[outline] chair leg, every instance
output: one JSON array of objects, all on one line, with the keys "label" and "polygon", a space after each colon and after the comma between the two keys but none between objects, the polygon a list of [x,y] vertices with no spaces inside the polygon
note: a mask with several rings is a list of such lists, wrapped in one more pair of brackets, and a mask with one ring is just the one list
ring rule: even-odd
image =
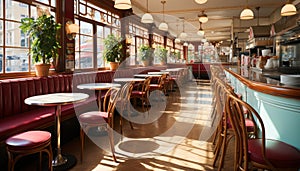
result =
[{"label": "chair leg", "polygon": [[83,161],[84,150],[85,138],[84,131],[81,127],[80,130],[80,135],[81,147],[81,151],[80,158],[82,164]]},{"label": "chair leg", "polygon": [[108,130],[107,129],[109,138],[111,149],[111,150],[113,158],[113,159],[116,163],[117,161],[115,154],[114,141],[113,135],[113,131],[112,133],[113,129],[111,128],[107,128]]},{"label": "chair leg", "polygon": [[39,152],[39,170],[42,171],[42,152],[43,151]]}]

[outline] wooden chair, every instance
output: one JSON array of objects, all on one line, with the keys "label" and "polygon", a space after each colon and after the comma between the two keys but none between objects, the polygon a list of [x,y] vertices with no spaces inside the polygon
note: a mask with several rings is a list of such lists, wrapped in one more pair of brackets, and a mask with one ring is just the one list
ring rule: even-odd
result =
[{"label": "wooden chair", "polygon": [[159,78],[157,83],[153,84],[150,84],[150,92],[155,90],[159,90],[164,92],[165,95],[166,93],[166,91],[165,86],[167,85],[165,85],[167,77],[167,74],[162,74]]},{"label": "wooden chair", "polygon": [[[242,100],[232,94],[228,94],[227,98],[227,102],[225,106],[226,112],[229,117],[236,138],[236,142],[235,147],[236,151],[234,167],[234,170],[252,170],[252,167],[263,169],[272,170],[298,170],[300,167],[300,154],[299,150],[292,146],[288,144],[278,140],[270,139],[266,139],[265,126],[259,114],[248,104]],[[261,138],[249,138],[246,125],[244,121],[245,116],[243,111],[245,107],[255,118],[261,129]]]},{"label": "wooden chair", "polygon": [[113,132],[114,124],[113,126],[114,116],[114,112],[116,105],[117,100],[120,92],[120,88],[112,87],[106,92],[103,103],[103,111],[92,111],[84,113],[78,116],[78,120],[79,120],[81,126],[80,130],[81,150],[81,163],[83,160],[83,152],[85,137],[84,132],[88,132],[90,128],[94,127],[105,126],[108,133],[109,140],[111,148],[112,155],[115,162],[117,162],[115,154]]},{"label": "wooden chair", "polygon": [[120,116],[119,122],[120,126],[120,131],[122,135],[123,133],[123,124],[124,112],[127,111],[127,116],[129,120],[129,123],[131,127],[131,129],[133,129],[132,122],[130,122],[131,112],[130,107],[131,105],[130,100],[133,88],[133,86],[134,82],[130,82],[128,83],[127,83],[122,87],[119,98],[117,100],[117,111],[119,112]]},{"label": "wooden chair", "polygon": [[134,86],[137,87],[132,90],[130,98],[134,100],[134,104],[137,105],[137,99],[140,99],[141,101],[143,113],[145,110],[145,105],[147,109],[148,112],[149,108],[149,96],[150,84],[152,77],[147,77],[144,82],[139,83]]},{"label": "wooden chair", "polygon": [[8,171],[13,171],[15,166],[15,165],[20,158],[31,154],[39,153],[39,170],[42,170],[41,166],[42,158],[42,154],[43,152],[47,154],[48,156],[48,170],[52,170],[52,157],[53,159],[51,144],[51,133],[46,131],[28,131],[13,136],[7,139],[5,143],[6,143],[6,148],[8,155]]},{"label": "wooden chair", "polygon": [[[214,168],[219,157],[220,157],[218,168],[219,171],[223,167],[224,159],[228,145],[229,141],[233,138],[234,135],[231,123],[230,124],[229,119],[225,110],[226,101],[228,94],[230,94],[238,98],[238,95],[234,93],[233,88],[229,85],[224,82],[223,79],[217,78],[216,77],[215,87],[216,111],[219,122],[215,136],[218,138],[216,144],[214,151],[215,155],[214,154],[213,166]],[[247,114],[247,119],[246,117],[244,121],[247,128],[247,135],[250,137],[257,137],[258,132],[258,128],[254,119],[252,115],[248,113],[247,113],[243,110],[244,115]]]}]

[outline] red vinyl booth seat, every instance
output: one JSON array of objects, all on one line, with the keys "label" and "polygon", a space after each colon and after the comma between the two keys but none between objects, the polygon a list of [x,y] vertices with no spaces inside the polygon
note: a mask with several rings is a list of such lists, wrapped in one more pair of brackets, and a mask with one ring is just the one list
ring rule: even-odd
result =
[{"label": "red vinyl booth seat", "polygon": [[65,92],[83,92],[89,94],[90,96],[86,101],[79,103],[62,106],[62,111],[61,115],[63,120],[69,119],[75,116],[76,112],[79,114],[90,110],[94,110],[97,105],[95,92],[90,90],[81,90],[77,89],[77,85],[79,84],[95,82],[111,82],[114,74],[114,71],[101,71],[97,72],[77,73],[74,74],[59,75],[44,77],[37,77],[13,79],[4,80],[0,80],[0,142],[15,134],[32,129],[43,128],[50,126],[54,124],[54,116],[55,114],[54,107],[44,107],[24,104],[24,100],[28,97],[43,94]]}]

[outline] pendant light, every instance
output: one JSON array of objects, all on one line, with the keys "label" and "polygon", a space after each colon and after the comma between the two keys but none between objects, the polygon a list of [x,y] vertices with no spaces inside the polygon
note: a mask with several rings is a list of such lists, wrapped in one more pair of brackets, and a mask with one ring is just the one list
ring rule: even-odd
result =
[{"label": "pendant light", "polygon": [[131,1],[129,0],[115,0],[114,7],[118,9],[124,10],[129,9],[133,6],[131,6]]},{"label": "pendant light", "polygon": [[202,22],[198,22],[200,23],[200,27],[197,33],[199,36],[204,36],[204,32],[205,33],[203,29],[202,28]]},{"label": "pendant light", "polygon": [[164,6],[166,2],[167,1],[163,0],[161,2],[163,6],[163,21],[164,22],[160,23],[159,28],[159,30],[166,31],[168,31],[168,27],[167,23],[165,23],[164,8]]},{"label": "pendant light", "polygon": [[179,37],[182,39],[185,39],[187,37],[187,33],[185,33],[185,29],[184,18],[183,19],[183,31],[180,35]]},{"label": "pendant light", "polygon": [[252,10],[248,7],[248,0],[247,1],[247,5],[245,9],[244,8],[240,15],[240,19],[242,20],[246,20],[253,19],[254,18],[254,14]]},{"label": "pendant light", "polygon": [[144,23],[153,23],[154,22],[153,17],[149,12],[148,9],[148,0],[147,1],[147,9],[146,13],[142,16],[141,22]]},{"label": "pendant light", "polygon": [[199,19],[199,22],[205,23],[208,22],[208,18],[206,14],[205,14],[203,10],[201,15],[198,15]]},{"label": "pendant light", "polygon": [[195,0],[195,2],[199,4],[203,4],[207,2],[207,0]]},{"label": "pendant light", "polygon": [[288,0],[286,4],[282,7],[281,12],[281,16],[288,16],[295,15],[297,12],[297,10],[294,4],[291,4],[293,3],[289,0]]},{"label": "pendant light", "polygon": [[181,42],[181,41],[178,36],[178,24],[176,24],[177,29],[176,34],[177,32],[177,37],[175,39],[175,43],[178,44]]}]

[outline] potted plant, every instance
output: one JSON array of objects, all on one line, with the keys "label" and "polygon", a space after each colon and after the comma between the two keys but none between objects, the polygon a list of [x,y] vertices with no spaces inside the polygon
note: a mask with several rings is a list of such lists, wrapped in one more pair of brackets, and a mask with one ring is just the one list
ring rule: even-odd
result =
[{"label": "potted plant", "polygon": [[156,52],[156,56],[157,56],[161,64],[161,65],[165,65],[167,62],[167,56],[168,50],[165,48],[161,46],[159,46]]},{"label": "potted plant", "polygon": [[143,66],[149,66],[151,64],[153,57],[152,58],[153,53],[153,49],[148,45],[141,45],[139,49],[139,55],[140,59],[143,64]]},{"label": "potted plant", "polygon": [[21,24],[19,28],[26,34],[29,34],[31,41],[31,51],[30,51],[32,59],[34,59],[35,63],[36,73],[37,76],[47,76],[49,72],[50,63],[55,61],[58,56],[58,49],[61,47],[57,38],[57,33],[61,26],[60,24],[56,22],[53,16],[49,14],[48,16],[46,12],[44,12],[35,19],[33,18],[25,18],[21,19]]},{"label": "potted plant", "polygon": [[116,70],[119,64],[120,58],[121,60],[122,53],[122,49],[121,38],[119,37],[117,37],[113,34],[109,34],[105,40],[104,38],[104,51],[103,56],[106,61],[110,63],[110,69],[112,70]]}]

